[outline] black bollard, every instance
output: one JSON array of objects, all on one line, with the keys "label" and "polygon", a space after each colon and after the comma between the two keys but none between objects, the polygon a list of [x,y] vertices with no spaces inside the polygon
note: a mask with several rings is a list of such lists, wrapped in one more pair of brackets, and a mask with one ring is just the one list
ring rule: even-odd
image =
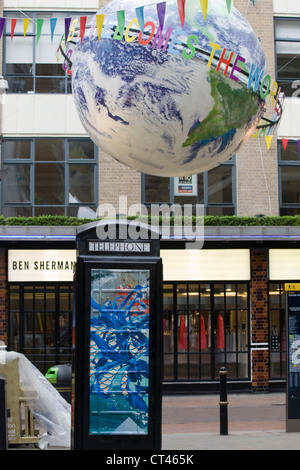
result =
[{"label": "black bollard", "polygon": [[225,367],[221,367],[220,372],[219,370],[220,378],[220,403],[219,401],[220,409],[220,435],[228,435],[228,412],[227,389],[227,371]]}]

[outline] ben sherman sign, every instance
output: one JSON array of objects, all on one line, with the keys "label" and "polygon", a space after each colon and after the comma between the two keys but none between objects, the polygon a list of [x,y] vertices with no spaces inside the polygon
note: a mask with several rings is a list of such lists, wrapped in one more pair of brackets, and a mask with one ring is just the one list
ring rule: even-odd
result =
[{"label": "ben sherman sign", "polygon": [[76,250],[8,250],[8,282],[71,282],[73,279],[73,272],[76,260]]}]

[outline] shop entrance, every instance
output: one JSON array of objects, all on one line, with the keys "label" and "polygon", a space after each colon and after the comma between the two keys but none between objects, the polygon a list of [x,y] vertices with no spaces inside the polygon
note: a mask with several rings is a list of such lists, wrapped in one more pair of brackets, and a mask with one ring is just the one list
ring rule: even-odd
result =
[{"label": "shop entrance", "polygon": [[228,283],[173,282],[164,284],[164,314],[163,318],[164,338],[164,381],[204,381],[219,380],[219,371],[221,366],[226,366],[229,379],[248,379],[250,376],[249,363],[249,287],[247,283],[234,282]]},{"label": "shop entrance", "polygon": [[8,349],[23,353],[44,375],[51,366],[59,364],[72,363],[72,307],[73,287],[72,283],[52,283],[18,284],[10,283],[8,287],[9,336],[8,345]]}]

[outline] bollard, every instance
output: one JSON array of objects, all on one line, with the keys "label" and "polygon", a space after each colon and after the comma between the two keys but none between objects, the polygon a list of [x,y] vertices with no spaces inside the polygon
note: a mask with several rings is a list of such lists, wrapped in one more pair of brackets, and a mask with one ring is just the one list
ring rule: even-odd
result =
[{"label": "bollard", "polygon": [[0,376],[0,450],[7,450],[8,448],[8,442],[7,421],[7,417],[6,396],[6,380],[4,377]]},{"label": "bollard", "polygon": [[220,409],[220,435],[228,435],[228,412],[227,389],[227,371],[225,367],[221,367],[220,372],[219,370],[220,378],[220,403],[219,401]]}]

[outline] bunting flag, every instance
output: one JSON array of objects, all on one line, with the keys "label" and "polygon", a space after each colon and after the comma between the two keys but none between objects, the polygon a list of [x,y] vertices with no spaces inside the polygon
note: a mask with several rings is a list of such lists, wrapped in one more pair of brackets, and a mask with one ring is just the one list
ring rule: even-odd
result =
[{"label": "bunting flag", "polygon": [[104,18],[104,14],[99,14],[101,15],[96,15],[96,21],[97,31],[99,42],[101,38],[102,29],[103,29]]},{"label": "bunting flag", "polygon": [[57,18],[51,18],[50,21],[51,38],[51,42],[53,42],[53,38],[56,25],[57,21]]},{"label": "bunting flag", "polygon": [[282,138],[281,141],[282,139],[282,143],[284,150],[286,150],[288,142],[288,139],[286,139]]},{"label": "bunting flag", "polygon": [[229,15],[231,11],[231,5],[232,1],[230,0],[226,0],[227,4],[227,8]]},{"label": "bunting flag", "polygon": [[71,19],[70,17],[66,18],[65,19],[65,40],[67,43],[67,39],[69,35],[69,31],[70,27]]},{"label": "bunting flag", "polygon": [[159,24],[162,31],[164,23],[166,8],[166,2],[162,2],[157,4],[157,11],[159,22]]},{"label": "bunting flag", "polygon": [[206,22],[206,18],[208,6],[208,0],[200,0],[200,3],[204,19]]},{"label": "bunting flag", "polygon": [[11,19],[11,39],[13,39],[14,31],[16,26],[16,22],[17,20],[15,19]]},{"label": "bunting flag", "polygon": [[267,149],[269,150],[271,144],[272,138],[273,136],[268,135],[266,136],[265,137],[267,144]]},{"label": "bunting flag", "polygon": [[36,43],[38,44],[40,37],[43,24],[44,20],[42,19],[37,19],[37,32]]},{"label": "bunting flag", "polygon": [[144,29],[144,7],[142,6],[135,9],[139,25],[141,30],[143,31]]},{"label": "bunting flag", "polygon": [[0,39],[1,39],[3,32],[4,27],[6,19],[3,17],[1,17],[0,20]]},{"label": "bunting flag", "polygon": [[184,26],[185,16],[185,4],[186,0],[177,0],[177,2],[178,10],[182,27]]},{"label": "bunting flag", "polygon": [[23,20],[24,34],[24,39],[26,36],[27,31],[29,24],[29,18],[24,18]]},{"label": "bunting flag", "polygon": [[87,16],[82,16],[84,17],[80,17],[80,32],[81,44],[82,42],[84,37],[86,24],[87,18]]},{"label": "bunting flag", "polygon": [[[120,38],[125,26],[125,10],[117,11],[118,22],[117,33],[115,33],[114,40]],[[166,2],[165,1],[156,4],[160,28],[162,29],[164,24],[166,9]],[[186,0],[177,0],[178,11],[182,27],[184,26],[185,18],[185,10]],[[136,14],[141,31],[144,31],[144,6],[135,8]],[[102,31],[104,22],[104,14],[96,15],[96,23],[99,41],[100,41]],[[80,16],[80,30],[78,36],[80,36],[82,43],[86,28],[87,16]],[[65,26],[65,37],[66,43],[70,35],[70,40],[74,34],[70,34],[70,29],[72,18],[70,17],[64,18]],[[208,4],[210,0],[200,0],[200,5],[205,22],[208,9]],[[50,23],[51,41],[52,43],[57,22],[57,18],[50,18]],[[37,20],[37,44],[39,41],[44,21],[45,19],[41,18]],[[23,18],[24,37],[26,37],[28,27],[31,19],[26,17],[27,18]],[[6,17],[0,17],[0,39],[2,38]],[[11,20],[11,39],[13,39],[17,19],[13,18]],[[226,2],[228,13],[231,14],[232,0],[223,0]],[[75,27],[73,22],[72,31],[75,31]],[[90,28],[95,30],[95,25]],[[75,19],[76,24],[79,19]],[[252,0],[254,7],[255,1]]]}]

